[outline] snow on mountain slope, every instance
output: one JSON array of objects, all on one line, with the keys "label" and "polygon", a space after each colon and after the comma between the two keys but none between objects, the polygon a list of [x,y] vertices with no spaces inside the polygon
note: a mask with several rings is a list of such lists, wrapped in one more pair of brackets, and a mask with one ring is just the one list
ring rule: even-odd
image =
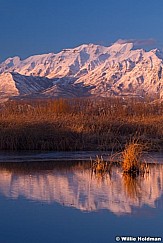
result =
[{"label": "snow on mountain slope", "polygon": [[[56,78],[67,76],[73,76],[83,69],[87,68],[87,71],[93,69],[102,62],[108,58],[107,50],[108,48],[96,45],[90,44],[88,45],[82,45],[74,49],[66,49],[57,54],[52,53],[40,55],[33,56],[19,62],[14,65],[9,65],[7,60],[0,65],[0,72],[6,71],[10,72],[14,71],[24,75],[42,76],[43,77],[45,76],[51,78],[58,77]],[[16,57],[12,58],[14,59],[9,58],[11,63],[13,63]]]},{"label": "snow on mountain slope", "polygon": [[83,83],[76,83],[75,80],[70,81],[69,82],[67,78],[62,78],[61,77],[60,82],[56,83],[53,82],[53,86],[45,90],[41,93],[42,97],[78,97],[86,97],[91,96],[91,90],[93,87],[89,85],[83,85]]},{"label": "snow on mountain slope", "polygon": [[47,78],[42,78],[38,77],[28,76],[21,75],[17,73],[4,73],[0,74],[0,94],[3,95],[10,96],[27,95],[37,93],[42,91],[52,86],[53,84],[52,80],[51,80]]},{"label": "snow on mountain slope", "polygon": [[162,60],[155,55],[153,51],[147,52],[147,53],[142,50],[137,50],[128,54],[127,58],[122,59],[122,57],[114,59],[110,62],[106,62],[98,67],[97,67],[95,71],[91,71],[87,76],[79,78],[77,82],[83,82],[86,84],[93,85],[97,86],[92,90],[92,94],[101,95],[105,94],[105,96],[116,95],[120,95],[131,94],[143,96],[146,94],[153,94],[160,97],[161,93],[163,90],[162,62]]},{"label": "snow on mountain slope", "polygon": [[0,75],[0,95],[7,95],[5,96],[19,95],[19,92],[17,88],[16,87],[15,81],[13,79],[12,74],[8,73],[3,73],[1,74]]},{"label": "snow on mountain slope", "polygon": [[12,57],[14,58],[9,58],[0,64],[0,73],[2,73],[6,71],[10,71],[8,70],[12,69],[10,70],[14,71],[14,67],[18,65],[19,65],[20,61],[20,58],[18,57]]},{"label": "snow on mountain slope", "polygon": [[[0,82],[0,92],[4,92],[10,89],[6,85],[12,84],[13,90],[11,93],[18,95],[37,93],[41,92],[42,95],[49,96],[76,96],[94,95],[99,96],[122,95],[136,95],[143,96],[147,94],[149,95],[153,95],[159,98],[163,96],[163,76],[162,72],[163,64],[163,53],[156,49],[149,51],[148,52],[142,49],[133,50],[133,43],[125,43],[121,44],[117,42],[108,47],[91,44],[85,44],[73,49],[66,49],[56,54],[52,53],[32,56],[24,60],[20,60],[20,57],[8,58],[7,60],[0,64],[0,71],[1,75]],[[12,75],[14,82],[8,82],[8,78],[4,81],[4,77],[11,77]]]},{"label": "snow on mountain slope", "polygon": [[39,77],[27,76],[21,75],[17,73],[12,73],[12,76],[16,86],[19,91],[20,95],[25,95],[35,93],[41,92],[50,87],[54,85],[53,84],[52,80],[49,79],[44,77],[44,78]]}]

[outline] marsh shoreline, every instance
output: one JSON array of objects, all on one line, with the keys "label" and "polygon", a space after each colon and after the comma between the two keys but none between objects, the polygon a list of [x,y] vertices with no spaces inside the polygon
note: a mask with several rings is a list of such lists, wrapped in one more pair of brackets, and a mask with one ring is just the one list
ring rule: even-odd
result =
[{"label": "marsh shoreline", "polygon": [[[0,151],[0,163],[21,163],[30,162],[28,163],[47,162],[60,162],[67,161],[67,163],[83,161],[84,162],[88,162],[92,159],[93,160],[95,160],[97,156],[102,157],[105,161],[109,161],[111,155],[111,151],[100,152],[98,151],[84,151],[64,152],[59,152],[39,151],[19,151],[15,152],[7,151]],[[161,152],[151,152],[143,156],[144,160],[148,163],[163,163],[163,153]]]}]

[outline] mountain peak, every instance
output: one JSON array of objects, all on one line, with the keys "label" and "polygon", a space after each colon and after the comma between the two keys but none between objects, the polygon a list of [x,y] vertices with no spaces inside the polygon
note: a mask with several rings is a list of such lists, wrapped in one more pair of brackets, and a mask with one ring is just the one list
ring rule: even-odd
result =
[{"label": "mountain peak", "polygon": [[122,43],[117,42],[113,43],[110,47],[110,49],[114,51],[115,52],[127,52],[131,50],[132,50],[132,49],[134,45],[133,43]]}]

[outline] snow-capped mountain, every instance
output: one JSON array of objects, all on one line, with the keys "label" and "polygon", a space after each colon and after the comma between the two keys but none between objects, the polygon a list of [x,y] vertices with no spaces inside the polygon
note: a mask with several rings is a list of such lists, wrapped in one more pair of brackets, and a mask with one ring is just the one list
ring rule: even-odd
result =
[{"label": "snow-capped mountain", "polygon": [[85,44],[73,49],[66,49],[56,54],[52,53],[40,55],[32,56],[24,60],[22,60],[18,57],[9,58],[0,64],[0,94],[8,96],[36,95],[44,97],[69,96],[88,96],[93,95],[106,97],[112,95],[132,95],[145,96],[146,94],[161,98],[163,95],[163,76],[162,72],[163,64],[163,53],[157,49],[146,51],[142,49],[133,50],[133,43],[125,43],[121,44],[117,42],[108,47],[91,44]]}]

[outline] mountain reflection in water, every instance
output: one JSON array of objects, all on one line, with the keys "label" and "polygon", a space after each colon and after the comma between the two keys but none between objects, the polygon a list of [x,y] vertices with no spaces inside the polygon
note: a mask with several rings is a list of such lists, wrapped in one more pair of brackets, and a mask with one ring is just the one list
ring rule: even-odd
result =
[{"label": "mountain reflection in water", "polygon": [[96,211],[102,209],[106,209],[118,215],[123,214],[131,214],[134,207],[140,208],[144,205],[148,205],[150,207],[162,207],[163,203],[163,164],[149,164],[150,172],[142,177],[133,178],[129,176],[123,175],[120,168],[116,166],[112,167],[111,173],[101,174],[93,174],[90,168],[90,163],[86,162],[75,162],[65,161],[67,162],[59,161],[61,162],[19,163],[0,163],[0,193],[6,197],[14,199],[21,197],[34,201],[49,203],[57,202],[65,206],[69,206],[74,207],[83,211]]}]

